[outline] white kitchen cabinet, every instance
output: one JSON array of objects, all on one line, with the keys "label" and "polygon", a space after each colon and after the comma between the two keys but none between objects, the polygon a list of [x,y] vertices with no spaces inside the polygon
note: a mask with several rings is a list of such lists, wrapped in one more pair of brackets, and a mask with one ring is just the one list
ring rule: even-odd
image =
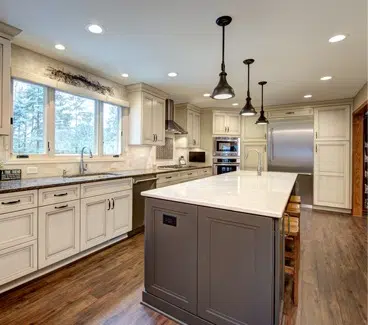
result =
[{"label": "white kitchen cabinet", "polygon": [[38,228],[39,232],[38,253],[39,257],[38,262],[40,268],[50,265],[80,252],[80,200],[70,201],[70,202],[46,206],[39,208],[39,221]]},{"label": "white kitchen cabinet", "polygon": [[0,135],[10,135],[10,111],[11,77],[10,69],[11,65],[11,42],[4,38],[0,37]]},{"label": "white kitchen cabinet", "polygon": [[20,244],[28,241],[37,240],[37,208],[32,209],[28,209],[4,214],[0,214],[0,250]]},{"label": "white kitchen cabinet", "polygon": [[313,108],[309,107],[297,107],[297,108],[277,109],[272,109],[266,112],[267,117],[269,120],[278,119],[287,119],[295,117],[300,117],[313,116]]},{"label": "white kitchen cabinet", "polygon": [[144,84],[135,84],[127,87],[130,106],[129,111],[129,144],[134,145],[165,145],[165,99],[168,95],[154,88]]},{"label": "white kitchen cabinet", "polygon": [[240,114],[236,113],[235,113],[213,112],[213,135],[237,136],[240,136],[241,131],[240,120]]},{"label": "white kitchen cabinet", "polygon": [[28,209],[37,207],[38,197],[38,190],[31,190],[29,191],[23,191],[10,193],[0,194],[0,213],[5,213]]},{"label": "white kitchen cabinet", "polygon": [[350,200],[350,156],[349,141],[326,141],[324,142],[315,143],[314,166],[314,204],[317,205],[348,209],[351,207]]},{"label": "white kitchen cabinet", "polygon": [[245,142],[266,142],[267,140],[267,125],[262,125],[255,124],[259,117],[259,116],[255,115],[257,116],[242,116],[241,119],[241,140]]},{"label": "white kitchen cabinet", "polygon": [[61,186],[49,188],[41,189],[38,192],[38,197],[39,201],[38,205],[41,206],[49,205],[76,200],[78,200],[80,196],[80,184],[76,185],[66,186]]},{"label": "white kitchen cabinet", "polygon": [[[200,148],[200,118],[201,120],[199,108],[193,105],[189,104],[176,104],[175,107],[175,121],[188,132],[187,137],[187,145],[184,147],[193,148]],[[183,146],[178,146],[181,147]]]},{"label": "white kitchen cabinet", "polygon": [[314,122],[315,140],[319,142],[320,141],[334,141],[338,140],[345,141],[350,141],[350,105],[342,105],[340,106],[322,107],[314,109]]},{"label": "white kitchen cabinet", "polygon": [[109,239],[109,235],[108,228],[112,226],[109,225],[109,220],[108,216],[111,209],[111,201],[109,200],[112,194],[106,194],[95,197],[91,197],[87,198],[81,200],[81,249],[82,251],[102,243]]},{"label": "white kitchen cabinet", "polygon": [[[256,150],[261,153],[262,157],[262,169],[263,171],[267,171],[267,144],[265,143],[242,143],[241,152],[241,169],[244,170],[257,170],[258,162],[258,156],[257,152],[253,151],[250,151],[251,150]],[[247,156],[248,151],[250,150],[249,154],[247,159],[244,158]]]},{"label": "white kitchen cabinet", "polygon": [[132,230],[132,193],[131,189],[126,191],[122,191],[115,193],[111,196],[112,204],[111,208],[110,213],[112,220],[111,225],[112,229],[111,238],[124,234]]},{"label": "white kitchen cabinet", "polygon": [[38,269],[37,264],[37,239],[32,241],[28,242],[11,247],[6,249],[0,250],[0,285],[1,285],[31,273]]}]

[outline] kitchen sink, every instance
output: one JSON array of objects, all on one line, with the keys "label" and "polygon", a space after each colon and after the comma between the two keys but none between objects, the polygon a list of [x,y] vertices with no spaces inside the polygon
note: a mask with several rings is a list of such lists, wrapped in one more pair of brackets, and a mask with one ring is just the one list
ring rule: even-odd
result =
[{"label": "kitchen sink", "polygon": [[62,176],[65,178],[102,178],[106,176],[113,176],[116,174],[110,173],[87,173],[83,174],[78,174]]}]

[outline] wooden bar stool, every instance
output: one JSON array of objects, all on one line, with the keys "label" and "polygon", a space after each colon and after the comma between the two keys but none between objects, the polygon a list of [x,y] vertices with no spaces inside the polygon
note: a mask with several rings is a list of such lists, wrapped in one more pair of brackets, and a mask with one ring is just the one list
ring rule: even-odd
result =
[{"label": "wooden bar stool", "polygon": [[301,197],[299,196],[291,196],[289,200],[290,203],[296,203],[301,204]]},{"label": "wooden bar stool", "polygon": [[286,209],[286,213],[291,216],[298,217],[299,219],[300,215],[300,205],[299,203],[295,203],[289,202]]},{"label": "wooden bar stool", "polygon": [[285,248],[286,246],[287,251],[285,251],[285,267],[284,272],[288,275],[293,278],[292,291],[292,300],[294,305],[298,305],[298,294],[299,280],[300,258],[300,223],[299,225],[300,217],[300,212],[298,217],[292,216],[286,212],[284,215],[284,231],[286,235]]}]

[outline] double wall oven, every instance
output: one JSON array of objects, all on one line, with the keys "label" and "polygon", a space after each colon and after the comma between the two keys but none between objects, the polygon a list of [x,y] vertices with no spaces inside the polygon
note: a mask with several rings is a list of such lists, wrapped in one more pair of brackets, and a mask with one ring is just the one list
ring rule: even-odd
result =
[{"label": "double wall oven", "polygon": [[216,175],[222,174],[239,170],[240,168],[240,138],[234,137],[213,137],[214,144],[213,149],[213,174]]}]

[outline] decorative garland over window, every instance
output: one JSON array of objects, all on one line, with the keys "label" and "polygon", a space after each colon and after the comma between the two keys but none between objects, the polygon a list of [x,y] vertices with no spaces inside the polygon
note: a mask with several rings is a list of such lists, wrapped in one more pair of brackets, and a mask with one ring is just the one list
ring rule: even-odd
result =
[{"label": "decorative garland over window", "polygon": [[112,87],[102,85],[97,81],[93,81],[88,79],[82,75],[76,75],[69,73],[61,71],[63,70],[56,69],[52,67],[48,67],[49,74],[47,75],[51,78],[65,83],[73,86],[86,88],[93,91],[100,93],[100,94],[114,96],[114,92]]}]

